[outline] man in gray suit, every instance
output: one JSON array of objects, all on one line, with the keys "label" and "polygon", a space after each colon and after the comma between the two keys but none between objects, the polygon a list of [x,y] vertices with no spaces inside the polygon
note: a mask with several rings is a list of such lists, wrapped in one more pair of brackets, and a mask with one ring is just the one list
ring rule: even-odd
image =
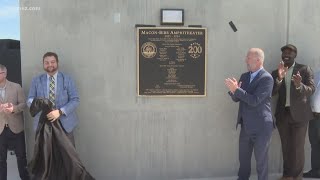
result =
[{"label": "man in gray suit", "polygon": [[264,56],[264,52],[258,48],[252,48],[247,52],[246,61],[248,72],[241,75],[239,82],[234,78],[226,78],[225,83],[229,90],[229,94],[234,102],[240,102],[239,107],[237,125],[241,124],[241,130],[239,140],[239,155],[240,167],[238,173],[238,180],[249,180],[251,169],[251,158],[253,150],[255,155],[258,180],[268,180],[268,151],[272,132],[274,128],[271,109],[271,100],[273,84],[273,77],[263,68]]},{"label": "man in gray suit", "polygon": [[24,93],[20,85],[12,82],[6,79],[7,74],[7,70],[5,66],[0,64],[0,180],[7,180],[7,157],[8,147],[11,146],[13,147],[17,158],[17,161],[20,178],[23,180],[29,180],[29,177],[26,166],[27,166],[26,153],[25,141],[24,128],[23,111],[26,106]]},{"label": "man in gray suit", "polygon": [[[27,104],[30,108],[32,102],[34,98],[39,97],[48,98],[54,105],[54,110],[47,114],[47,118],[51,121],[55,121],[59,119],[67,135],[73,144],[75,144],[74,139],[73,130],[78,123],[78,118],[75,111],[78,106],[80,101],[77,89],[74,81],[71,77],[64,73],[58,71],[59,66],[59,62],[58,55],[53,52],[46,52],[43,57],[43,67],[46,73],[37,76],[32,79],[32,83],[30,87]],[[38,113],[34,119],[34,130],[36,130],[39,121],[40,113]]]}]

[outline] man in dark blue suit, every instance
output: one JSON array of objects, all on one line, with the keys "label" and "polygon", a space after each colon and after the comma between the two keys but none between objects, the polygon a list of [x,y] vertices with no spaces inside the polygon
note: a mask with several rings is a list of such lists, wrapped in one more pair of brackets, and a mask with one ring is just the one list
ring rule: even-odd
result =
[{"label": "man in dark blue suit", "polygon": [[237,125],[241,124],[241,130],[239,140],[239,155],[240,167],[238,173],[238,180],[249,180],[251,169],[251,158],[253,150],[255,155],[258,180],[268,180],[268,151],[272,132],[274,128],[271,109],[271,102],[273,83],[273,77],[263,68],[264,56],[264,52],[258,48],[252,48],[247,52],[246,61],[248,72],[241,75],[239,82],[234,78],[226,78],[225,83],[229,90],[229,94],[234,102],[240,102],[239,107]]}]

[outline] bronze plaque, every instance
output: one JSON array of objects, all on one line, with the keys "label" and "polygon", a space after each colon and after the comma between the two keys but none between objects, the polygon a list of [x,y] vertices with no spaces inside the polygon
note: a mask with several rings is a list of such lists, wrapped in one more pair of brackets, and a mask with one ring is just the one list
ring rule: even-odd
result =
[{"label": "bronze plaque", "polygon": [[139,96],[206,96],[206,65],[207,43],[207,28],[181,28],[159,27],[144,27],[142,28],[137,28],[137,75],[138,80],[137,87]]}]

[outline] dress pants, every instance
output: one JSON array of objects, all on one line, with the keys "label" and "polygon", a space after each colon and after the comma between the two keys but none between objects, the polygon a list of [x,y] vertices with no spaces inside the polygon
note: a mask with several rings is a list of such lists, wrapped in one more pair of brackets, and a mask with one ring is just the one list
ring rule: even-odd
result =
[{"label": "dress pants", "polygon": [[29,180],[30,178],[28,174],[27,167],[26,153],[25,140],[25,136],[23,131],[17,134],[13,133],[9,128],[10,127],[5,127],[3,131],[0,135],[0,180],[7,180],[7,159],[8,147],[11,146],[14,148],[14,151],[16,155],[19,174],[21,179],[24,180]]},{"label": "dress pants", "polygon": [[280,116],[277,116],[276,124],[278,129],[281,141],[282,148],[283,162],[283,177],[293,177],[294,180],[301,180],[302,178],[304,166],[305,158],[304,152],[305,138],[307,130],[308,124],[307,122],[295,123],[291,115],[289,107],[285,110]]},{"label": "dress pants", "polygon": [[251,172],[251,162],[252,152],[254,151],[255,158],[256,162],[256,167],[258,176],[258,180],[268,180],[268,151],[273,128],[273,124],[271,121],[269,126],[257,133],[248,133],[242,126],[241,128],[239,140],[239,155],[240,167],[238,173],[238,180],[249,180],[249,179]]},{"label": "dress pants", "polygon": [[316,113],[318,114],[315,114],[315,118],[309,122],[309,139],[311,146],[311,166],[313,173],[319,176],[320,176],[320,113]]}]

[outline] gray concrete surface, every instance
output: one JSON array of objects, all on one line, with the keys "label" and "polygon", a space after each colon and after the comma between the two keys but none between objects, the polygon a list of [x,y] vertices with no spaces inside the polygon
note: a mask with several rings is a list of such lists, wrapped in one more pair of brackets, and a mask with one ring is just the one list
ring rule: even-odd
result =
[{"label": "gray concrete surface", "polygon": [[[294,0],[241,0],[196,0],[173,1],[169,0],[98,0],[94,1],[76,0],[63,1],[21,0],[19,5],[41,7],[40,11],[21,11],[21,48],[23,88],[27,94],[32,77],[42,72],[42,55],[47,51],[56,51],[60,57],[60,69],[70,74],[76,81],[81,98],[80,106],[77,111],[81,121],[75,132],[77,149],[87,169],[99,180],[144,180],[215,177],[227,177],[236,175],[238,167],[238,132],[235,127],[238,105],[230,101],[222,80],[230,76],[239,77],[246,69],[244,58],[249,47],[259,47],[265,50],[265,68],[270,71],[276,68],[280,60],[280,47],[289,42],[297,45],[299,63],[316,64],[320,59],[319,47],[320,5],[317,0],[304,1]],[[160,8],[183,8],[185,12],[185,25],[200,24],[208,28],[207,95],[203,98],[159,98],[137,97],[136,88],[136,43],[135,24],[160,24]],[[270,173],[280,173],[282,167],[280,142],[278,132],[274,131],[270,152]],[[26,131],[29,159],[33,148],[32,118],[26,113]],[[310,166],[310,147],[306,142],[306,171]],[[235,34],[227,23],[232,20],[238,29]],[[253,160],[253,173],[255,171]]]},{"label": "gray concrete surface", "polygon": [[[14,171],[16,167],[16,165],[15,160],[14,162],[12,158],[9,159],[10,164],[8,164],[10,168],[9,167],[8,176],[8,180],[17,180],[19,179],[19,175],[18,175],[17,171]],[[195,178],[179,179],[175,179],[178,180],[237,180],[237,177],[235,176],[231,177],[224,177],[206,178]],[[279,180],[279,179],[281,176],[281,174],[270,174],[269,179],[270,180]],[[256,175],[252,175],[250,178],[250,180],[258,180],[257,176]],[[304,180],[317,180],[319,179],[311,178],[304,178]]]},{"label": "gray concrete surface", "polygon": [[18,180],[20,179],[17,166],[16,156],[15,155],[11,155],[8,151],[7,167],[8,167],[7,175],[8,179],[6,180]]}]

